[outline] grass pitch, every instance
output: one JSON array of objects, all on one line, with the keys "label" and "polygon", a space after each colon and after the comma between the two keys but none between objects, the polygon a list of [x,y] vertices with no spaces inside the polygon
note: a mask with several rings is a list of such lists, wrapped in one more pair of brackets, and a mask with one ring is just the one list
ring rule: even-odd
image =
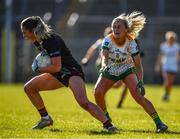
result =
[{"label": "grass pitch", "polygon": [[[121,89],[111,89],[106,96],[108,108],[110,114],[112,118],[115,125],[122,130],[115,134],[109,134],[102,130],[102,126],[100,122],[94,119],[89,114],[79,107],[74,98],[70,90],[66,88],[59,89],[54,91],[43,92],[41,93],[48,111],[52,117],[54,121],[54,125],[50,127],[46,128],[42,130],[32,130],[31,128],[40,118],[37,111],[32,105],[23,91],[23,85],[19,84],[20,85],[0,85],[0,137],[3,138],[71,138],[180,138],[180,87],[177,86],[173,88],[171,97],[170,102],[166,103],[162,102],[161,99],[163,89],[162,86],[146,86],[146,97],[153,103],[157,110],[161,118],[169,127],[168,133],[160,134],[155,133],[155,126],[152,120],[144,111],[133,99],[129,93],[121,109],[117,109],[116,106],[120,95]],[[93,85],[87,85],[87,89],[88,95],[90,100],[94,102],[94,99],[92,91],[93,89]]]}]

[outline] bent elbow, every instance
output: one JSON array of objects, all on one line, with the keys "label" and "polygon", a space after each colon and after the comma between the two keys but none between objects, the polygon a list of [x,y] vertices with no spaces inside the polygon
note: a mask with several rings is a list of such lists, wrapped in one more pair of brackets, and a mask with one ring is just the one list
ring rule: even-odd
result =
[{"label": "bent elbow", "polygon": [[59,67],[56,67],[57,72],[60,72],[61,70],[61,66],[57,66]]},{"label": "bent elbow", "polygon": [[60,72],[61,70],[61,66],[59,65],[54,67],[54,72]]}]

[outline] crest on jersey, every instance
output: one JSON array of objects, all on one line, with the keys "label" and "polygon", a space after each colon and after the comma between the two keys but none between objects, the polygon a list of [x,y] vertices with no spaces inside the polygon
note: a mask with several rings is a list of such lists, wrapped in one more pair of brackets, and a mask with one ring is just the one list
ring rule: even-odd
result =
[{"label": "crest on jersey", "polygon": [[109,44],[109,42],[105,42],[104,45],[104,46],[108,46]]}]

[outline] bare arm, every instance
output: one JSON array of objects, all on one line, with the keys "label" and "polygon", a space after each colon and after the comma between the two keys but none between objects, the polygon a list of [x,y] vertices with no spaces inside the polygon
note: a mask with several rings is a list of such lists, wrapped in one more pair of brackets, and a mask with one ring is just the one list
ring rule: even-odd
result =
[{"label": "bare arm", "polygon": [[101,54],[102,59],[102,63],[101,67],[103,68],[107,66],[109,54],[109,51],[105,49],[102,49]]},{"label": "bare arm", "polygon": [[52,57],[51,60],[52,64],[46,67],[44,67],[37,69],[40,71],[38,72],[47,73],[52,73],[59,72],[61,69],[61,57],[59,56],[57,57]]},{"label": "bare arm", "polygon": [[135,56],[133,56],[133,60],[136,68],[137,70],[137,74],[138,80],[144,81],[143,80],[143,69],[140,56],[139,54]]},{"label": "bare arm", "polygon": [[158,58],[155,65],[155,72],[160,72],[161,65],[162,63],[163,53],[160,52],[158,56]]},{"label": "bare arm", "polygon": [[140,54],[139,54],[135,56],[133,56],[134,63],[137,70],[137,76],[138,82],[137,87],[140,91],[140,93],[143,97],[145,94],[145,90],[143,80],[143,69],[141,61]]},{"label": "bare arm", "polygon": [[99,45],[101,45],[102,41],[100,39],[98,40],[92,45],[91,46],[87,51],[86,55],[84,57],[81,61],[82,64],[86,64],[94,55]]},{"label": "bare arm", "polygon": [[93,44],[88,50],[85,56],[83,57],[89,60],[92,58],[96,51],[96,48],[98,48],[93,46],[96,44]]}]

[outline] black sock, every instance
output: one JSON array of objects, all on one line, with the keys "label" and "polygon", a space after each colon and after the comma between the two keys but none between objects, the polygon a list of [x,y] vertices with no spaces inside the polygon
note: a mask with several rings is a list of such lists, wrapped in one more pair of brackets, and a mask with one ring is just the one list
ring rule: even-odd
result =
[{"label": "black sock", "polygon": [[111,122],[109,121],[111,120],[107,120],[107,121],[103,123],[103,127],[108,128],[112,126],[113,126]]},{"label": "black sock", "polygon": [[45,107],[43,108],[38,110],[40,115],[41,115],[41,117],[49,116],[48,115],[48,113]]}]

